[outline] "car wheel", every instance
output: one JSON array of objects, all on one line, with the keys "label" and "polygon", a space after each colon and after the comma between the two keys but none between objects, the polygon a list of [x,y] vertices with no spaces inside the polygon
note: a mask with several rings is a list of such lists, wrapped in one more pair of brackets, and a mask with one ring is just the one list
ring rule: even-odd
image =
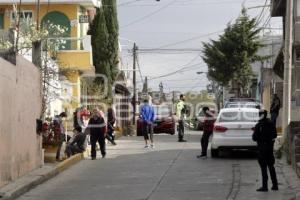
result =
[{"label": "car wheel", "polygon": [[211,149],[211,157],[214,158],[218,157],[219,155],[219,150],[217,149]]}]

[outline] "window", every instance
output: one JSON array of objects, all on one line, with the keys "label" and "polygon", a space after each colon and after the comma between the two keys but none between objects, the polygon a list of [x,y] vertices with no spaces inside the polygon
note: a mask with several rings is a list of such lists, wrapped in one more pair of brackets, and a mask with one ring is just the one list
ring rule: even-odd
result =
[{"label": "window", "polygon": [[169,117],[171,115],[171,111],[168,107],[160,106],[155,106],[154,108],[156,116],[157,115],[159,115],[165,117]]},{"label": "window", "polygon": [[259,120],[258,112],[223,112],[220,117],[219,121],[222,122],[255,122]]},{"label": "window", "polygon": [[[21,21],[24,20],[33,19],[33,11],[28,10],[24,10],[20,12],[20,17]],[[12,12],[11,15],[11,21],[12,25],[16,20],[16,17],[14,12]]]},{"label": "window", "polygon": [[0,29],[4,29],[4,13],[0,13]]}]

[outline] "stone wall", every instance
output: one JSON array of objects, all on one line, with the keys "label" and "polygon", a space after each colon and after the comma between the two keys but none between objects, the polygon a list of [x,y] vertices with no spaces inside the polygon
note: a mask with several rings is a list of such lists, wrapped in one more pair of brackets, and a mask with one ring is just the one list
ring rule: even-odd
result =
[{"label": "stone wall", "polygon": [[285,144],[285,148],[287,155],[287,162],[294,168],[297,173],[297,174],[300,178],[300,122],[298,121],[294,121],[290,123],[288,127],[287,132]]},{"label": "stone wall", "polygon": [[17,56],[17,65],[14,65],[5,60],[0,58],[0,116],[0,187],[9,182],[12,181],[41,166],[43,162],[42,153],[41,137],[36,134],[36,119],[39,118],[41,107],[41,82],[39,70],[31,63],[20,56]]}]

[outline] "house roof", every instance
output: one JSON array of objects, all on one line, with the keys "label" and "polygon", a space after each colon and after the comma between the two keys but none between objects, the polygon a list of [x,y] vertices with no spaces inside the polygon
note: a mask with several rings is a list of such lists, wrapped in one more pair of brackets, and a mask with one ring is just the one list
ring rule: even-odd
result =
[{"label": "house roof", "polygon": [[[86,6],[93,6],[100,7],[100,5],[101,5],[99,0],[51,0],[50,3],[51,4],[78,4]],[[0,5],[4,5],[17,3],[17,1],[15,0],[0,0]],[[36,0],[22,0],[22,4],[36,4]],[[48,4],[48,0],[40,0],[41,4]]]}]

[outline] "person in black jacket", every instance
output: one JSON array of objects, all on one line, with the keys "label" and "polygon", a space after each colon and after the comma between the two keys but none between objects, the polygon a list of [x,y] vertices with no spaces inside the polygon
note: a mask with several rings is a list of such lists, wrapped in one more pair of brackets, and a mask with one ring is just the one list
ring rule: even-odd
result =
[{"label": "person in black jacket", "polygon": [[91,146],[91,154],[92,160],[95,160],[96,158],[96,144],[98,141],[100,148],[101,153],[103,159],[106,155],[105,139],[106,135],[106,124],[104,118],[99,109],[94,109],[93,111],[93,115],[91,119],[89,121],[88,127],[87,127],[90,134]]},{"label": "person in black jacket", "polygon": [[82,132],[82,128],[79,126],[77,126],[74,131],[75,131],[75,135],[71,143],[67,145],[66,149],[66,153],[68,157],[69,157],[78,153],[81,153],[85,151],[86,150],[87,142],[86,138],[87,138],[85,133]]},{"label": "person in black jacket", "polygon": [[209,139],[213,133],[214,123],[215,120],[213,115],[210,111],[208,106],[207,108],[206,106],[202,108],[202,110],[205,115],[205,117],[203,127],[203,134],[201,140],[201,146],[202,152],[201,154],[196,157],[198,158],[207,158],[207,150],[209,143]]},{"label": "person in black jacket", "polygon": [[275,163],[275,158],[273,152],[274,146],[274,142],[277,136],[277,133],[275,125],[267,117],[267,110],[263,110],[259,112],[260,119],[258,123],[256,124],[252,138],[253,138],[253,141],[257,142],[258,152],[258,161],[261,169],[262,177],[262,187],[256,190],[259,192],[267,192],[268,190],[268,168],[269,170],[272,182],[273,183],[272,190],[278,190],[278,184],[277,177],[274,165]]},{"label": "person in black jacket", "polygon": [[279,98],[277,94],[274,94],[271,106],[270,108],[271,120],[275,125],[276,127],[276,124],[279,113],[281,107],[281,103]]},{"label": "person in black jacket", "polygon": [[114,110],[111,106],[109,109],[108,107],[107,116],[107,130],[108,132],[106,136],[106,139],[112,143],[110,144],[116,145],[115,138],[114,130],[114,126],[116,119]]}]

